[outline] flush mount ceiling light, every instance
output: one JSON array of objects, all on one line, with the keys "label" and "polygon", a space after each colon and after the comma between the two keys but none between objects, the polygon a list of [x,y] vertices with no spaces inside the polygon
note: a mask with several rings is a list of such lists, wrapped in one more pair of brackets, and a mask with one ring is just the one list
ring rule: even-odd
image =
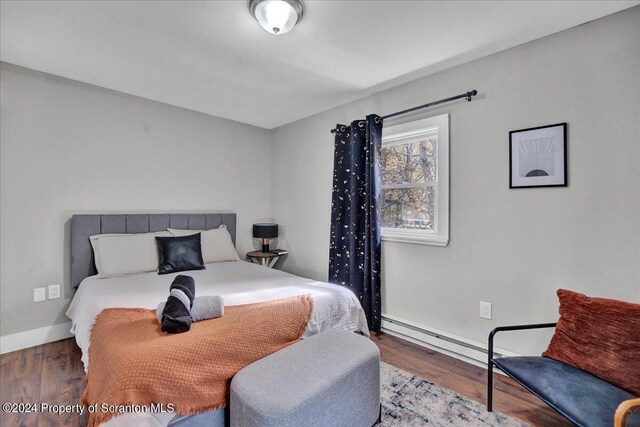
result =
[{"label": "flush mount ceiling light", "polygon": [[250,0],[249,7],[251,13],[261,26],[264,29],[271,34],[280,35],[288,33],[296,24],[302,18],[303,10],[302,4],[297,0]]}]

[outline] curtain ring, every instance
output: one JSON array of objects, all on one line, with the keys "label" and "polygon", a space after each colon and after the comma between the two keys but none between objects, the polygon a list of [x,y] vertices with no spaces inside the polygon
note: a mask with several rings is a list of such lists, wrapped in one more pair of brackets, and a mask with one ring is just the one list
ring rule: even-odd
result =
[{"label": "curtain ring", "polygon": [[365,126],[365,122],[363,121],[359,121],[358,124],[359,127],[362,128]]},{"label": "curtain ring", "polygon": [[380,123],[382,120],[379,116],[375,118],[375,123]]}]

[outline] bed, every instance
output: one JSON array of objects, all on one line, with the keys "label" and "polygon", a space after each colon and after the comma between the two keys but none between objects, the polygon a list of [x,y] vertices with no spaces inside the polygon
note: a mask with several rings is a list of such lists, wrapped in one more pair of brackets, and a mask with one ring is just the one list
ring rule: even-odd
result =
[{"label": "bed", "polygon": [[[169,284],[178,273],[162,275],[152,272],[101,279],[97,278],[89,236],[99,234],[128,234],[160,231],[170,228],[205,230],[225,225],[235,243],[236,217],[235,213],[211,213],[203,214],[74,215],[71,224],[71,283],[78,289],[66,314],[72,321],[72,332],[82,352],[82,360],[87,371],[91,328],[97,315],[105,308],[122,308],[139,307],[152,309],[167,298]],[[360,332],[368,335],[366,318],[358,300],[350,290],[336,285],[315,281],[244,261],[230,261],[206,264],[206,269],[184,273],[194,277],[196,284],[196,296],[209,295],[223,296],[226,306],[273,300],[296,295],[311,294],[314,303],[311,319],[302,337],[309,336],[327,329],[341,329]],[[185,417],[174,414],[125,414],[112,419],[103,425],[177,426],[196,425],[224,425],[225,409]]]}]

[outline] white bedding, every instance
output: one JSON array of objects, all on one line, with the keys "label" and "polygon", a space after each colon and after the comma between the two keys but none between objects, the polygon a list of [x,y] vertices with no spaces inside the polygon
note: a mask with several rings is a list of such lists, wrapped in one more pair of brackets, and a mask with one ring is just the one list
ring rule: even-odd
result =
[{"label": "white bedding", "polygon": [[311,280],[273,269],[242,261],[207,264],[205,270],[159,275],[155,272],[102,279],[91,276],[82,281],[66,314],[72,321],[72,331],[82,352],[82,360],[86,370],[88,366],[88,350],[90,339],[90,331],[97,315],[105,308],[133,308],[137,307],[155,309],[159,302],[166,300],[172,280],[177,274],[188,274],[194,278],[196,285],[196,296],[209,295],[219,295],[223,297],[226,306],[244,304],[278,299],[296,295],[311,294],[314,301],[312,316],[308,326],[303,336],[309,336],[330,328],[364,332],[368,336],[366,317],[356,296],[348,289],[335,285]]},{"label": "white bedding", "polygon": [[[153,272],[103,279],[92,276],[82,281],[66,314],[72,321],[72,331],[82,352],[82,361],[88,370],[88,349],[90,341],[90,330],[98,314],[105,308],[133,308],[138,307],[154,309],[168,297],[170,285],[176,275],[187,274],[193,277],[196,283],[196,296],[219,295],[223,297],[226,306],[244,304],[278,299],[296,295],[311,294],[314,301],[311,319],[303,336],[309,336],[324,330],[334,328],[369,333],[364,312],[356,296],[348,289],[335,285],[311,280],[266,267],[242,261],[232,261],[208,264],[204,270],[162,275]],[[134,426],[145,427],[166,426],[177,414],[159,413],[128,413],[113,418],[102,425],[106,427]]]}]

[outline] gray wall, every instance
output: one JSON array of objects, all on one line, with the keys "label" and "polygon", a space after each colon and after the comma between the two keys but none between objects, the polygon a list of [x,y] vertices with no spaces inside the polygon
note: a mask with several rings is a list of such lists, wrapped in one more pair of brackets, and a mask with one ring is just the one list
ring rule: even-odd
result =
[{"label": "gray wall", "polygon": [[[74,212],[160,212],[229,210],[238,213],[238,247],[241,254],[252,247],[251,223],[270,218],[272,197],[270,175],[262,173],[271,156],[271,135],[269,131],[2,63],[0,67],[1,99],[1,197],[0,334],[4,335],[68,321],[64,314],[72,295],[69,282],[68,220]],[[32,288],[63,283],[62,299],[32,303]]]},{"label": "gray wall", "polygon": [[[327,279],[333,138],[329,131],[337,122],[344,123],[373,112],[384,114],[476,88],[480,94],[472,103],[463,102],[430,111],[414,118],[449,113],[451,166],[450,243],[446,248],[398,243],[383,243],[383,312],[470,339],[485,342],[489,330],[500,324],[552,321],[557,319],[556,288],[567,288],[593,295],[640,302],[640,24],[640,7],[634,8],[407,84],[276,129],[274,143],[274,215],[282,225],[281,246],[291,250],[285,269],[320,280]],[[569,123],[569,188],[508,190],[508,131],[565,121]],[[550,335],[543,333],[507,334],[499,340],[500,347],[523,353],[542,351]],[[493,321],[479,319],[479,300],[493,302]]]},{"label": "gray wall", "polygon": [[[564,287],[596,295],[640,302],[640,80],[637,76],[640,69],[640,6],[422,79],[282,127],[272,132],[1,63],[0,194],[0,335],[68,321],[64,314],[72,294],[68,284],[68,219],[75,212],[145,212],[235,210],[238,214],[238,246],[241,253],[252,247],[250,224],[273,216],[281,225],[280,247],[291,249],[283,268],[301,275],[325,281],[327,276],[333,140],[329,128],[372,112],[383,114],[475,88],[481,93],[475,100],[431,110],[414,118],[450,113],[451,140],[451,244],[444,248],[396,243],[383,243],[383,309],[386,313],[481,342],[496,324],[553,320],[557,317],[556,288]],[[569,188],[508,190],[508,130],[569,121]],[[548,333],[504,335],[499,345],[522,354],[543,349]],[[63,282],[63,299],[32,303],[32,288]],[[493,321],[478,318],[478,301],[493,302]],[[271,165],[272,175],[260,173]]]}]

